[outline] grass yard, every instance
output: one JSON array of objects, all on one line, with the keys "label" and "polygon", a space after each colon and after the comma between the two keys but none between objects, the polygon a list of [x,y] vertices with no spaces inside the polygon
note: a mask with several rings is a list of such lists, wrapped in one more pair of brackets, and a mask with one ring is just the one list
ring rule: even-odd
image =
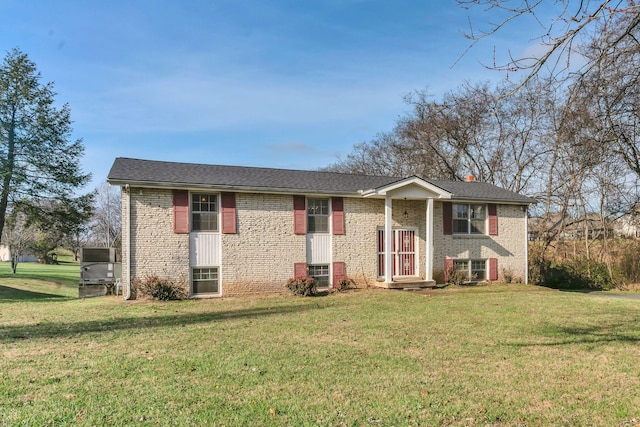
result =
[{"label": "grass yard", "polygon": [[436,296],[402,291],[370,290],[315,298],[271,297],[170,302],[124,302],[117,297],[74,300],[70,280],[52,270],[53,283],[29,276],[23,280],[11,278],[0,269],[0,425],[290,425],[354,426],[467,425],[640,425],[640,301],[608,298],[516,285],[437,291]]}]

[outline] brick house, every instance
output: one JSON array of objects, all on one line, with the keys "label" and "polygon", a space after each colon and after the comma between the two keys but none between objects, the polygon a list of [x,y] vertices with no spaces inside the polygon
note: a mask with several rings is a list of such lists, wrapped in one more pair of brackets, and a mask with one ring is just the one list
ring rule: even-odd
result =
[{"label": "brick house", "polygon": [[361,285],[394,288],[431,285],[445,280],[449,271],[458,270],[475,280],[500,280],[506,272],[516,279],[527,282],[527,206],[535,200],[489,184],[471,180],[464,182],[426,180],[414,176],[405,178],[356,175],[327,172],[179,163],[116,158],[107,181],[122,188],[123,281],[126,297],[132,279],[154,274],[185,283],[193,297],[225,296],[258,292],[282,292],[287,279],[304,275],[313,276],[320,287],[331,287],[347,276]]}]

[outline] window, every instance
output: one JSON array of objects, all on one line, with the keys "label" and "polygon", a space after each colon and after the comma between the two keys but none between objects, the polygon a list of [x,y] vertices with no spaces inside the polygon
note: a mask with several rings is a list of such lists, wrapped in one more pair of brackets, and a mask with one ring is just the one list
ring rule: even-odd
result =
[{"label": "window", "polygon": [[329,199],[313,199],[309,198],[307,201],[307,225],[309,233],[329,233]]},{"label": "window", "polygon": [[454,266],[455,270],[460,272],[464,274],[468,281],[482,281],[487,279],[486,270],[486,260],[454,260]]},{"label": "window", "polygon": [[213,267],[211,268],[194,268],[192,272],[192,284],[193,294],[214,293],[219,293],[219,282],[218,267]]},{"label": "window", "polygon": [[486,227],[487,211],[486,205],[472,204],[453,204],[453,232],[456,234],[485,234]]},{"label": "window", "polygon": [[326,265],[309,265],[308,268],[309,276],[313,277],[315,284],[317,288],[329,288],[329,265],[325,264]]},{"label": "window", "polygon": [[218,231],[218,196],[210,194],[202,194],[192,193],[191,198],[192,228],[193,231]]}]

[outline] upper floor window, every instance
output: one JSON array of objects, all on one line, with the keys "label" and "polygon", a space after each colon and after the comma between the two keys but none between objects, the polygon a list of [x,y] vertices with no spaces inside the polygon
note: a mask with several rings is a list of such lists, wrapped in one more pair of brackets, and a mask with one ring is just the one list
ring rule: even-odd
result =
[{"label": "upper floor window", "polygon": [[456,234],[486,234],[486,229],[487,209],[486,205],[480,204],[453,204],[453,232]]},{"label": "upper floor window", "polygon": [[218,195],[213,194],[191,193],[191,200],[192,231],[218,231],[218,213],[219,209],[218,204]]},{"label": "upper floor window", "polygon": [[307,225],[309,233],[329,233],[329,199],[315,199],[309,198],[307,201]]}]

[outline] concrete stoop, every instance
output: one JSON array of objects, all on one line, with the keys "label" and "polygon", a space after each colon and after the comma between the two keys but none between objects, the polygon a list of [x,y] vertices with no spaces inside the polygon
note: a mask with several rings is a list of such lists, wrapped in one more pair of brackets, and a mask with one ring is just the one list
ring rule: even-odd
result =
[{"label": "concrete stoop", "polygon": [[437,283],[433,280],[426,280],[418,278],[403,278],[399,279],[395,279],[390,283],[382,281],[377,282],[376,286],[383,288],[390,289],[417,289],[435,287]]}]

